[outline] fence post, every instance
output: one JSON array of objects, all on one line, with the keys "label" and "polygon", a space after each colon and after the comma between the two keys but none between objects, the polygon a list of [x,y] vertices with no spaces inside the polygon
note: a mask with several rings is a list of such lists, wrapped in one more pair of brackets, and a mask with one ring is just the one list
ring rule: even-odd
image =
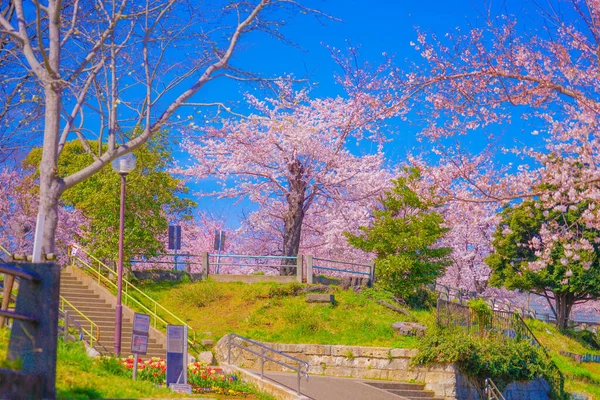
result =
[{"label": "fence post", "polygon": [[303,271],[303,255],[299,254],[297,255],[296,272],[296,280],[300,283],[302,283]]},{"label": "fence post", "polygon": [[65,308],[64,313],[64,342],[68,342],[69,336],[69,313],[68,309]]},{"label": "fence post", "polygon": [[205,281],[207,278],[208,280],[209,270],[209,261],[208,252],[202,252],[202,269]]},{"label": "fence post", "polygon": [[[5,274],[4,285],[4,291],[1,308],[3,310],[7,310],[10,302],[14,280],[14,276]],[[5,317],[0,317],[0,327],[4,327],[6,321]]]},{"label": "fence post", "polygon": [[300,388],[301,378],[301,366],[300,361],[298,361],[297,366],[297,393],[299,397],[301,394]]},{"label": "fence post", "polygon": [[261,379],[264,379],[264,355],[265,351],[263,347],[261,347]]},{"label": "fence post", "polygon": [[[56,397],[55,389],[58,329],[58,311],[60,276],[60,267],[54,263],[19,263],[18,267],[29,272],[33,272],[40,276],[40,281],[21,280],[15,309],[17,313],[30,316],[35,319],[37,323],[25,321],[13,320],[13,325],[9,342],[7,359],[12,360],[20,358],[22,362],[22,373],[27,374],[38,375],[42,377],[41,397],[52,399]],[[36,390],[40,388],[24,388],[22,394],[26,394],[28,390]]]},{"label": "fence post", "polygon": [[375,263],[374,261],[371,265],[370,272],[370,286],[372,287],[374,283],[375,279]]},{"label": "fence post", "polygon": [[228,337],[228,348],[227,363],[230,364],[231,364],[231,340],[232,342],[231,334],[229,334]]},{"label": "fence post", "polygon": [[306,258],[306,283],[309,284],[313,284],[313,255],[307,255]]}]

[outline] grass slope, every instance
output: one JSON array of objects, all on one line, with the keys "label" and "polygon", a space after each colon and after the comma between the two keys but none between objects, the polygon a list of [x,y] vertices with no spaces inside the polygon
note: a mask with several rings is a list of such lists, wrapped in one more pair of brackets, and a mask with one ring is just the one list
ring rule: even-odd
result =
[{"label": "grass slope", "polygon": [[431,314],[426,311],[412,311],[410,318],[375,303],[378,298],[387,298],[384,294],[368,289],[359,294],[351,290],[334,290],[336,304],[330,305],[306,303],[304,293],[299,292],[300,286],[296,284],[279,285],[272,283],[245,284],[241,283],[218,283],[210,280],[206,282],[171,284],[158,284],[148,283],[139,287],[170,310],[176,310],[178,316],[182,318],[202,337],[202,333],[209,332],[217,339],[232,332],[258,340],[285,343],[336,344],[416,348],[416,338],[396,335],[390,326],[395,322],[412,319],[425,323],[431,322]]},{"label": "grass slope", "polygon": [[561,371],[565,376],[565,390],[569,392],[582,392],[592,396],[593,399],[600,400],[600,363],[579,363],[569,357],[560,354],[561,351],[579,354],[587,354],[600,355],[600,351],[595,351],[586,346],[573,338],[560,333],[555,326],[535,320],[527,320],[528,325],[541,343],[547,348],[552,358]]},{"label": "grass slope", "polygon": [[[336,301],[335,305],[306,304],[304,294],[297,293],[298,285],[279,285],[271,283],[250,284],[234,283],[218,283],[210,280],[205,282],[189,283],[147,283],[140,285],[144,291],[183,318],[199,333],[199,340],[203,332],[211,332],[216,340],[231,331],[257,340],[288,343],[336,344],[415,348],[418,342],[416,338],[399,336],[391,328],[391,324],[398,321],[415,320],[426,325],[435,324],[435,312],[411,310],[409,318],[377,303],[378,298],[393,302],[385,294],[369,289],[358,294],[349,289],[345,291],[333,289]],[[553,326],[539,321],[529,320],[528,324],[543,345],[547,347],[553,359],[566,377],[565,386],[568,392],[584,392],[596,400],[600,400],[600,363],[578,363],[568,357],[560,355],[560,351],[582,354],[600,354],[586,347],[576,340],[562,334]]]}]

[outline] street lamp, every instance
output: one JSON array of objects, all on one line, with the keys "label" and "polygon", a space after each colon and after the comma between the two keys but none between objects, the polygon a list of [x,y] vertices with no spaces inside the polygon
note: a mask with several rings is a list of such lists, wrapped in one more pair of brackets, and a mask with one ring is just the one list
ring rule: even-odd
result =
[{"label": "street lamp", "polygon": [[117,301],[115,321],[114,346],[115,355],[120,357],[121,349],[122,312],[122,291],[123,269],[124,228],[126,175],[135,169],[136,161],[135,157],[133,153],[128,153],[112,161],[112,167],[121,177],[120,213],[119,234],[119,246],[117,274],[118,276],[118,284]]}]

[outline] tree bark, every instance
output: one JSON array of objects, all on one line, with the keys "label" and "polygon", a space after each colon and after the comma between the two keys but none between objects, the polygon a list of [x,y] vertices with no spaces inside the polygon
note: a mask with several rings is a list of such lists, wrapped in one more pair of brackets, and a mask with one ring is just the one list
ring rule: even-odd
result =
[{"label": "tree bark", "polygon": [[[286,199],[288,204],[288,209],[284,217],[283,248],[283,256],[294,257],[298,255],[301,236],[302,223],[305,214],[304,205],[306,198],[306,183],[304,180],[304,168],[301,163],[297,158],[289,164],[289,170],[290,174],[288,179],[289,189]],[[295,274],[296,259],[282,259],[281,275],[291,275]]]},{"label": "tree bark", "polygon": [[63,186],[62,181],[57,175],[58,147],[58,140],[60,129],[60,110],[62,94],[62,89],[58,88],[56,84],[51,83],[45,86],[45,118],[44,141],[40,166],[40,196],[39,213],[45,217],[42,245],[42,253],[55,253],[54,237],[58,221],[58,212],[59,198],[63,191]]},{"label": "tree bark", "polygon": [[568,324],[571,310],[574,303],[574,295],[571,293],[564,293],[562,294],[555,294],[555,303],[556,301],[555,311],[558,329],[563,330],[568,328]]}]

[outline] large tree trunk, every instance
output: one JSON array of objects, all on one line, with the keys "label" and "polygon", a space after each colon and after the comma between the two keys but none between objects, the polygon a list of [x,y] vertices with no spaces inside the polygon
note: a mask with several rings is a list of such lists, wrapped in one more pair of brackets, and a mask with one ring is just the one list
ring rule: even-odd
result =
[{"label": "large tree trunk", "polygon": [[563,294],[555,294],[555,315],[557,322],[557,327],[561,330],[567,329],[571,310],[574,302],[574,295],[570,293],[565,293]]},{"label": "large tree trunk", "polygon": [[[306,198],[306,182],[304,182],[304,168],[299,160],[295,160],[289,164],[290,177],[288,179],[289,191],[286,197],[288,205],[288,210],[284,217],[283,250],[283,256],[289,256],[294,257],[298,255],[301,236],[302,223],[305,214],[304,205]],[[295,267],[297,262],[293,259],[284,259],[282,262],[281,275],[292,275],[296,273]]]}]

